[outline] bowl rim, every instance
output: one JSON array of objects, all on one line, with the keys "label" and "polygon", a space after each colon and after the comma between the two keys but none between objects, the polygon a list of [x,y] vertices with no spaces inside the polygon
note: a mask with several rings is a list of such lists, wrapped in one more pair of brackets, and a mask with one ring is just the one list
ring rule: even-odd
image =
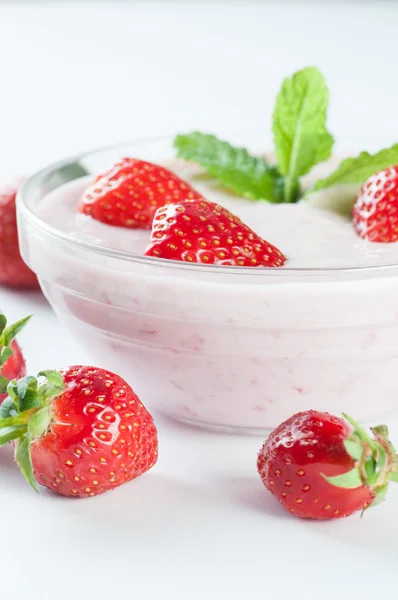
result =
[{"label": "bowl rim", "polygon": [[283,278],[291,276],[324,276],[339,275],[346,276],[385,275],[398,270],[398,263],[382,265],[339,267],[291,267],[285,266],[277,268],[263,267],[244,267],[196,263],[158,258],[111,248],[92,242],[75,238],[68,233],[60,230],[41,219],[29,205],[29,198],[38,183],[46,177],[75,162],[81,161],[97,154],[137,145],[166,142],[170,142],[171,147],[175,135],[167,135],[136,138],[130,141],[109,144],[69,156],[61,160],[56,161],[37,171],[25,180],[17,191],[16,202],[18,220],[22,217],[47,235],[71,247],[94,254],[127,262],[143,264],[148,266],[190,272],[197,271],[215,273],[222,276],[236,274],[240,276],[277,277]]}]

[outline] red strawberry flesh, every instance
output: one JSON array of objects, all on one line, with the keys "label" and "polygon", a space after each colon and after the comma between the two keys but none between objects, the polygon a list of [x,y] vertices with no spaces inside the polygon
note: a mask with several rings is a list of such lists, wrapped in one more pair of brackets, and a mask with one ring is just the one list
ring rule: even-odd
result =
[{"label": "red strawberry flesh", "polygon": [[275,267],[282,266],[286,260],[285,256],[274,246],[261,238],[238,218],[229,211],[219,205],[201,199],[197,201],[176,202],[160,208],[156,213],[153,225],[150,245],[146,252],[147,256],[187,262],[233,266],[260,267]]},{"label": "red strawberry flesh", "polygon": [[201,195],[189,184],[164,167],[134,158],[124,158],[113,166],[110,170],[97,177],[95,181],[84,193],[79,207],[79,211],[109,225],[136,228],[150,229],[155,212],[159,207],[172,202],[189,199],[200,199]]},{"label": "red strawberry flesh", "polygon": [[394,166],[373,175],[363,184],[353,209],[353,224],[355,229],[359,236],[372,242],[387,243],[398,241],[398,166]]},{"label": "red strawberry flesh", "polygon": [[38,288],[39,284],[36,276],[25,263],[20,254],[18,236],[15,201],[17,191],[23,181],[19,180],[14,183],[8,185],[0,190],[0,284],[17,288]]}]

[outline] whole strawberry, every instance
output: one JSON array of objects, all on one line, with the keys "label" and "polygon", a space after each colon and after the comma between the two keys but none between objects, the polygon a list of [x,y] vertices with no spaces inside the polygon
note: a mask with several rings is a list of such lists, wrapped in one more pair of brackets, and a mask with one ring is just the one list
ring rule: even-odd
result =
[{"label": "whole strawberry", "polygon": [[216,204],[201,199],[197,200],[173,203],[158,209],[155,216],[152,231],[150,245],[146,252],[147,256],[197,263],[254,267],[277,267],[283,265],[286,259],[280,250],[258,236],[236,216],[226,209]]},{"label": "whole strawberry", "polygon": [[22,260],[19,249],[15,201],[18,188],[21,182],[17,182],[0,189],[0,284],[20,288],[38,288],[39,284],[36,276]]},{"label": "whole strawberry", "polygon": [[62,495],[77,497],[91,497],[115,488],[135,478],[149,470],[157,461],[158,447],[157,432],[151,416],[128,384],[116,374],[91,366],[70,366],[59,371],[46,371],[39,374],[38,379],[29,376],[8,385],[8,397],[0,407],[0,444],[14,439],[16,460],[22,472],[31,485],[37,490],[37,482]]},{"label": "whole strawberry", "polygon": [[24,376],[26,372],[25,360],[19,345],[14,338],[19,333],[30,318],[29,316],[7,327],[7,321],[5,315],[0,312],[0,402],[5,399],[7,395],[6,391],[9,380],[17,378],[18,379]]},{"label": "whole strawberry", "polygon": [[188,184],[166,168],[147,162],[132,158],[124,158],[105,173],[97,177],[94,183],[84,192],[79,208],[81,212],[109,225],[121,226],[129,228],[137,228],[150,229],[155,212],[159,207],[171,202],[189,199],[198,199],[202,196]]},{"label": "whole strawberry", "polygon": [[357,199],[353,209],[353,224],[356,231],[360,237],[367,239],[373,242],[394,242],[398,241],[398,166],[394,166],[379,172],[371,176],[363,185]]},{"label": "whole strawberry", "polygon": [[397,480],[394,450],[389,441],[387,428],[383,426],[373,428],[373,439],[354,421],[346,415],[346,420],[325,413],[311,410],[296,414],[284,422],[274,430],[264,444],[258,455],[257,468],[264,485],[281,503],[290,512],[300,517],[312,519],[331,519],[344,517],[378,503],[384,498],[390,480]]}]

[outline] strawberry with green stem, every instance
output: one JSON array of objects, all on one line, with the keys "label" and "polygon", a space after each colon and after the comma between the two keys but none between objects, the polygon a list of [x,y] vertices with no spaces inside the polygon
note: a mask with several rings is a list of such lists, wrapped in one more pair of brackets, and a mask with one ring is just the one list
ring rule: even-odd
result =
[{"label": "strawberry with green stem", "polygon": [[33,488],[38,491],[37,482],[62,495],[74,497],[91,497],[115,488],[146,472],[156,463],[158,449],[157,432],[151,416],[128,384],[116,374],[91,366],[71,366],[58,371],[42,371],[37,378],[28,376],[18,380],[11,381],[8,386],[8,396],[0,406],[0,446],[12,440],[15,446],[15,459],[22,473]]},{"label": "strawberry with green stem", "polygon": [[257,461],[257,469],[264,485],[281,503],[289,512],[303,518],[316,519],[331,519],[345,517],[355,512],[375,505],[384,500],[390,481],[398,481],[398,458],[388,437],[388,429],[383,425],[372,428],[373,437],[368,434],[355,420],[345,414],[345,420],[326,413],[310,410],[292,416],[273,431],[260,450]]}]

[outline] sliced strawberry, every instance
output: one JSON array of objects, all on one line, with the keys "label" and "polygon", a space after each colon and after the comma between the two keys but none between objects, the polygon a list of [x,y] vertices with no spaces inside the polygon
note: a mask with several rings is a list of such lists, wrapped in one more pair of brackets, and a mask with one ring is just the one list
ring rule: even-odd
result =
[{"label": "sliced strawberry", "polygon": [[15,201],[18,188],[22,182],[22,180],[7,186],[0,190],[0,284],[18,288],[38,288],[39,284],[36,276],[25,263],[20,254],[18,236]]},{"label": "sliced strawberry", "polygon": [[367,239],[373,242],[394,242],[398,241],[398,166],[394,166],[379,172],[371,176],[363,185],[357,199],[353,209],[353,224],[356,231],[360,237]]},{"label": "sliced strawberry", "polygon": [[197,263],[254,267],[278,267],[283,265],[286,260],[285,256],[274,246],[257,235],[237,217],[221,206],[201,199],[170,204],[158,209],[154,220],[150,245],[146,252],[147,256]]},{"label": "sliced strawberry", "polygon": [[85,214],[110,225],[132,228],[151,229],[154,214],[159,207],[169,203],[189,199],[200,199],[201,195],[186,182],[164,167],[140,160],[131,158],[124,158],[113,166],[110,170],[97,177],[95,181],[84,193],[78,209]]}]

